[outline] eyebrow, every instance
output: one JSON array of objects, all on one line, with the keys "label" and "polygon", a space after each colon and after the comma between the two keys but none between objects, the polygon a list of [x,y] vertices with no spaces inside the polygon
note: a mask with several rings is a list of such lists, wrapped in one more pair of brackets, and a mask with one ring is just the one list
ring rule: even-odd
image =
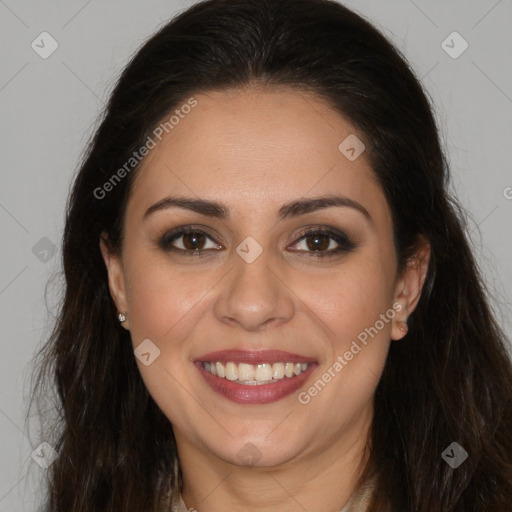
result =
[{"label": "eyebrow", "polygon": [[[278,215],[280,220],[297,217],[311,212],[330,207],[348,207],[356,210],[363,214],[368,221],[372,222],[372,218],[366,208],[356,201],[344,196],[330,195],[327,196],[296,200],[284,204],[279,208]],[[144,214],[143,219],[146,219],[155,212],[174,207],[186,209],[200,214],[206,216],[225,220],[230,218],[229,209],[223,204],[216,201],[192,198],[168,196],[162,199],[148,208]]]}]

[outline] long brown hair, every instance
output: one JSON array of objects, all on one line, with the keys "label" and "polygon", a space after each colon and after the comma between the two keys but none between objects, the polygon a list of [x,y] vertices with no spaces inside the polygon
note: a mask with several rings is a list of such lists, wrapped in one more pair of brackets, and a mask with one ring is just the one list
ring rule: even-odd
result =
[{"label": "long brown hair", "polygon": [[[403,340],[393,343],[376,394],[371,440],[371,466],[379,471],[371,511],[387,512],[503,512],[512,510],[512,368],[505,335],[495,321],[485,287],[472,254],[466,231],[463,211],[448,191],[449,172],[429,100],[403,55],[365,19],[331,0],[208,0],[192,6],[162,28],[142,46],[121,75],[75,179],[68,201],[62,249],[65,288],[54,330],[40,352],[33,396],[52,387],[56,390],[56,422],[46,435],[60,455],[48,470],[47,512],[156,512],[168,508],[176,449],[171,425],[147,392],[136,365],[128,332],[119,326],[99,246],[99,236],[105,229],[114,251],[122,251],[124,211],[137,165],[104,194],[97,193],[146,141],[161,120],[197,92],[234,87],[283,85],[317,94],[362,131],[368,141],[366,154],[390,206],[400,271],[413,251],[420,234],[431,244],[431,261],[420,302],[409,320],[409,332]],[[469,458],[455,470],[440,455],[454,441],[468,452]]]}]

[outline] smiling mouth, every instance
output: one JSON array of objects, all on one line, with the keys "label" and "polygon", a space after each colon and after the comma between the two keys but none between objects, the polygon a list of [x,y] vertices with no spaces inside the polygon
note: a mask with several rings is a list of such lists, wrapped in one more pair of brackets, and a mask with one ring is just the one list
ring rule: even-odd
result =
[{"label": "smiling mouth", "polygon": [[264,384],[277,383],[285,379],[289,379],[297,376],[306,371],[310,363],[304,363],[283,362],[267,363],[261,363],[256,365],[245,363],[211,361],[209,362],[201,362],[205,370],[215,376],[243,385],[260,385]]},{"label": "smiling mouth", "polygon": [[203,378],[205,383],[216,393],[236,403],[243,404],[268,404],[285,398],[300,389],[317,369],[318,363],[314,356],[297,354],[275,349],[253,350],[227,349],[200,355],[193,361]]}]

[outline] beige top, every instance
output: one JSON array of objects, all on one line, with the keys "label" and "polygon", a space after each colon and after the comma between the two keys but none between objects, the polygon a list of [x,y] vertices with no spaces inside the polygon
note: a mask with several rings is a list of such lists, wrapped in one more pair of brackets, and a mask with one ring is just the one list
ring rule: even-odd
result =
[{"label": "beige top", "polygon": [[[375,484],[375,479],[371,479],[366,483],[351,497],[347,503],[339,512],[368,512],[368,507],[373,489]],[[178,512],[189,512],[183,500],[180,495],[180,504]],[[191,507],[190,512],[199,512],[192,508]]]},{"label": "beige top", "polygon": [[368,512],[370,500],[375,486],[376,479],[373,477],[364,483],[358,491],[354,493],[347,503],[340,512]]}]

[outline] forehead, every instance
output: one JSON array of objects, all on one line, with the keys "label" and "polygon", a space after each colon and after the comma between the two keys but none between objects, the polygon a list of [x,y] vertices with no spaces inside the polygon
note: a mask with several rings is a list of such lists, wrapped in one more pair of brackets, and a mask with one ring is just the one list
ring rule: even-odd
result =
[{"label": "forehead", "polygon": [[344,140],[365,140],[363,136],[344,118],[314,94],[285,88],[267,90],[242,90],[212,91],[192,95],[196,102],[193,108],[184,108],[162,134],[139,168],[128,205],[130,210],[143,210],[166,195],[183,195],[223,201],[241,211],[261,207],[263,200],[268,207],[273,203],[277,205],[299,197],[340,192],[355,199],[373,203],[373,208],[385,208],[382,193],[363,151],[356,160],[350,160],[340,148]]}]

